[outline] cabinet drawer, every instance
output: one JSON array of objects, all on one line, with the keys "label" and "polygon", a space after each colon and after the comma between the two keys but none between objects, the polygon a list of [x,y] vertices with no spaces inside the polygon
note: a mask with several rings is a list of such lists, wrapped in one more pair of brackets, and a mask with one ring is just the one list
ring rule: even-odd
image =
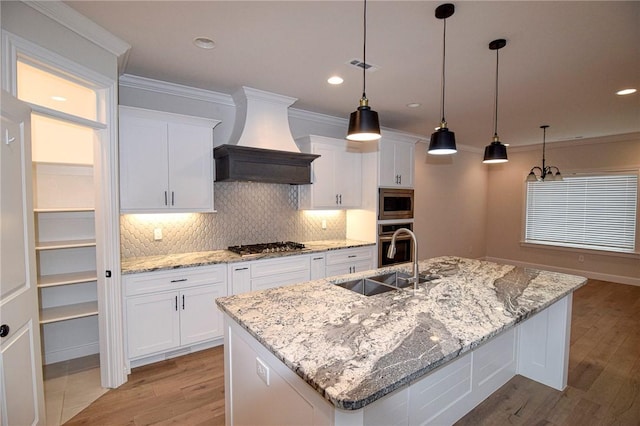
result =
[{"label": "cabinet drawer", "polygon": [[251,279],[251,290],[254,291],[277,287],[309,281],[310,277],[309,269],[302,271],[293,271],[270,276],[265,276]]},{"label": "cabinet drawer", "polygon": [[372,259],[372,251],[371,247],[365,247],[363,248],[344,249],[328,251],[326,255],[326,265],[331,265],[345,263],[352,263],[356,261],[368,259]]},{"label": "cabinet drawer", "polygon": [[129,296],[183,288],[204,284],[223,283],[226,281],[226,265],[211,266],[192,268],[185,268],[176,270],[152,272],[128,275],[124,277],[125,295]]},{"label": "cabinet drawer", "polygon": [[310,261],[309,256],[304,255],[302,256],[294,256],[277,259],[270,259],[256,262],[251,265],[251,279],[256,278],[279,274],[301,271],[305,271],[308,273],[310,266]]}]

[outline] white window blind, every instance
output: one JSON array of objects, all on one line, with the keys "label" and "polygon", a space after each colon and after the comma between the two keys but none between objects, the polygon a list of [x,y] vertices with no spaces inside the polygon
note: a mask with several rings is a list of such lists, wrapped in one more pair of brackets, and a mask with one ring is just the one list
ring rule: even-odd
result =
[{"label": "white window blind", "polygon": [[565,177],[563,181],[527,182],[527,197],[525,235],[526,242],[593,249],[626,252],[635,252],[638,181],[638,173],[591,175]]}]

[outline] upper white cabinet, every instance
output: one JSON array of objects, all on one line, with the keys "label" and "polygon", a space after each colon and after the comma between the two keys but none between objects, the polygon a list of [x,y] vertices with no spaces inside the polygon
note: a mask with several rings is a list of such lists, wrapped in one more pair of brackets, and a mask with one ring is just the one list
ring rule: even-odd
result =
[{"label": "upper white cabinet", "polygon": [[414,179],[414,155],[415,143],[408,141],[399,141],[387,138],[382,138],[379,143],[379,187],[403,187],[412,188]]},{"label": "upper white cabinet", "polygon": [[299,185],[299,209],[342,209],[357,208],[361,206],[362,188],[362,157],[359,143],[338,139],[313,135],[295,140],[302,152],[321,155],[312,162],[312,185]]},{"label": "upper white cabinet", "polygon": [[214,211],[213,196],[213,128],[221,121],[128,107],[120,106],[120,186],[121,210],[127,212],[210,212]]}]

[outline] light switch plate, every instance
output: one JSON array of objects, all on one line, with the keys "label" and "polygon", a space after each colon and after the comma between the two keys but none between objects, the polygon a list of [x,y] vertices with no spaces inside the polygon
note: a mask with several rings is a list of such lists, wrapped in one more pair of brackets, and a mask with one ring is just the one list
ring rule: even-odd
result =
[{"label": "light switch plate", "polygon": [[162,229],[160,228],[155,228],[154,231],[154,239],[155,241],[159,241],[162,240]]}]

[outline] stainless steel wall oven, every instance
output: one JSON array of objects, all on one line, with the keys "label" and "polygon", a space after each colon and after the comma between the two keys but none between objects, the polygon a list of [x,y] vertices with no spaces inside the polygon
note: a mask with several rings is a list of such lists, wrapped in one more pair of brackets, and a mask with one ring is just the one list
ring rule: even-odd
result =
[{"label": "stainless steel wall oven", "polygon": [[387,251],[391,243],[393,233],[400,228],[405,228],[412,230],[413,223],[396,223],[392,224],[378,224],[378,267],[393,265],[401,263],[412,262],[413,244],[411,237],[404,233],[397,236],[396,241],[396,256],[392,259],[388,259],[386,256]]}]

